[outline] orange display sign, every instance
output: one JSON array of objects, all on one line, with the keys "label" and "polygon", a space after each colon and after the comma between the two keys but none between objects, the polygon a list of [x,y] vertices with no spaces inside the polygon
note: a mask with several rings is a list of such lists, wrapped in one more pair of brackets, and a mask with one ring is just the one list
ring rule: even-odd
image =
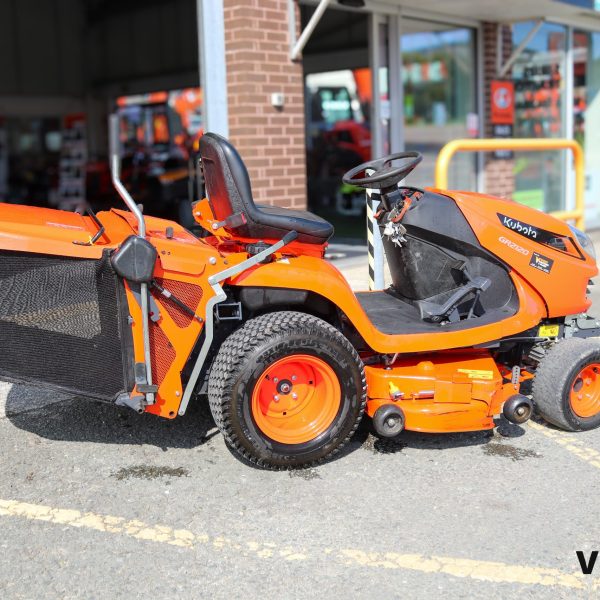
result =
[{"label": "orange display sign", "polygon": [[512,125],[514,122],[514,86],[513,82],[507,81],[500,81],[496,80],[491,82],[490,98],[491,106],[491,123],[495,125]]}]

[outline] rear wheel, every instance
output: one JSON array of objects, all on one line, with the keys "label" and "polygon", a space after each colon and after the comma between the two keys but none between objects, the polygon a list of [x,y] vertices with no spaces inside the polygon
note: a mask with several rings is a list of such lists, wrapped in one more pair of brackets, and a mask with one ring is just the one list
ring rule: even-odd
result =
[{"label": "rear wheel", "polygon": [[274,468],[305,466],[322,461],[339,451],[356,429],[365,410],[366,386],[362,361],[350,343],[338,330],[319,318],[303,313],[286,311],[267,314],[250,320],[230,336],[221,347],[211,370],[208,389],[211,412],[227,443],[240,455],[254,464]]},{"label": "rear wheel", "polygon": [[539,364],[533,386],[533,398],[538,411],[544,419],[557,426],[570,431],[589,430],[600,426],[600,342],[590,339],[569,338],[560,342],[551,348]]}]

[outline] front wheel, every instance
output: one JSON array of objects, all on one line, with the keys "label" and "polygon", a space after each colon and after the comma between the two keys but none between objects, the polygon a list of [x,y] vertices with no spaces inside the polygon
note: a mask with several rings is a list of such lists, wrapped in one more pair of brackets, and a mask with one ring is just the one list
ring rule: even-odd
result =
[{"label": "front wheel", "polygon": [[357,428],[365,408],[366,386],[362,361],[348,340],[335,328],[319,318],[304,313],[284,311],[267,314],[250,320],[228,337],[218,352],[209,377],[208,392],[211,412],[228,445],[243,458],[257,465],[273,468],[300,467],[320,462],[339,451],[347,442]]},{"label": "front wheel", "polygon": [[533,385],[533,397],[536,408],[542,417],[551,423],[563,429],[570,431],[590,430],[600,426],[600,342],[592,339],[569,338],[559,342],[549,350],[538,366]]}]

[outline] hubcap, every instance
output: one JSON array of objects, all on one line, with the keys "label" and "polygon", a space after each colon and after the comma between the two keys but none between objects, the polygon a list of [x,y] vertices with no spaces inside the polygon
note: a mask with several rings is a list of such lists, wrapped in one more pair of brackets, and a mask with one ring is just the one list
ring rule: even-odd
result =
[{"label": "hubcap", "polygon": [[582,418],[588,418],[594,416],[600,412],[600,363],[593,363],[583,368],[574,378],[570,393],[570,402],[573,412],[578,416]]},{"label": "hubcap", "polygon": [[328,429],[338,413],[341,403],[341,387],[337,376],[331,367],[324,361],[314,356],[298,354],[283,358],[270,365],[261,375],[254,388],[251,403],[252,415],[257,426],[263,433],[274,441],[286,444],[300,444],[312,440]]}]

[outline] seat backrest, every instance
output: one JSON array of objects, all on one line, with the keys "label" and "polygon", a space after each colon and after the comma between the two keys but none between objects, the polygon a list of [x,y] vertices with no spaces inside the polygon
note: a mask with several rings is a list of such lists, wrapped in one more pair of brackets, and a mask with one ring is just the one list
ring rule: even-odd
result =
[{"label": "seat backrest", "polygon": [[200,140],[200,153],[205,181],[207,195],[212,212],[217,220],[223,221],[228,217],[238,213],[252,213],[254,208],[250,179],[246,168],[240,155],[231,143],[223,137],[214,133],[205,133]]}]

